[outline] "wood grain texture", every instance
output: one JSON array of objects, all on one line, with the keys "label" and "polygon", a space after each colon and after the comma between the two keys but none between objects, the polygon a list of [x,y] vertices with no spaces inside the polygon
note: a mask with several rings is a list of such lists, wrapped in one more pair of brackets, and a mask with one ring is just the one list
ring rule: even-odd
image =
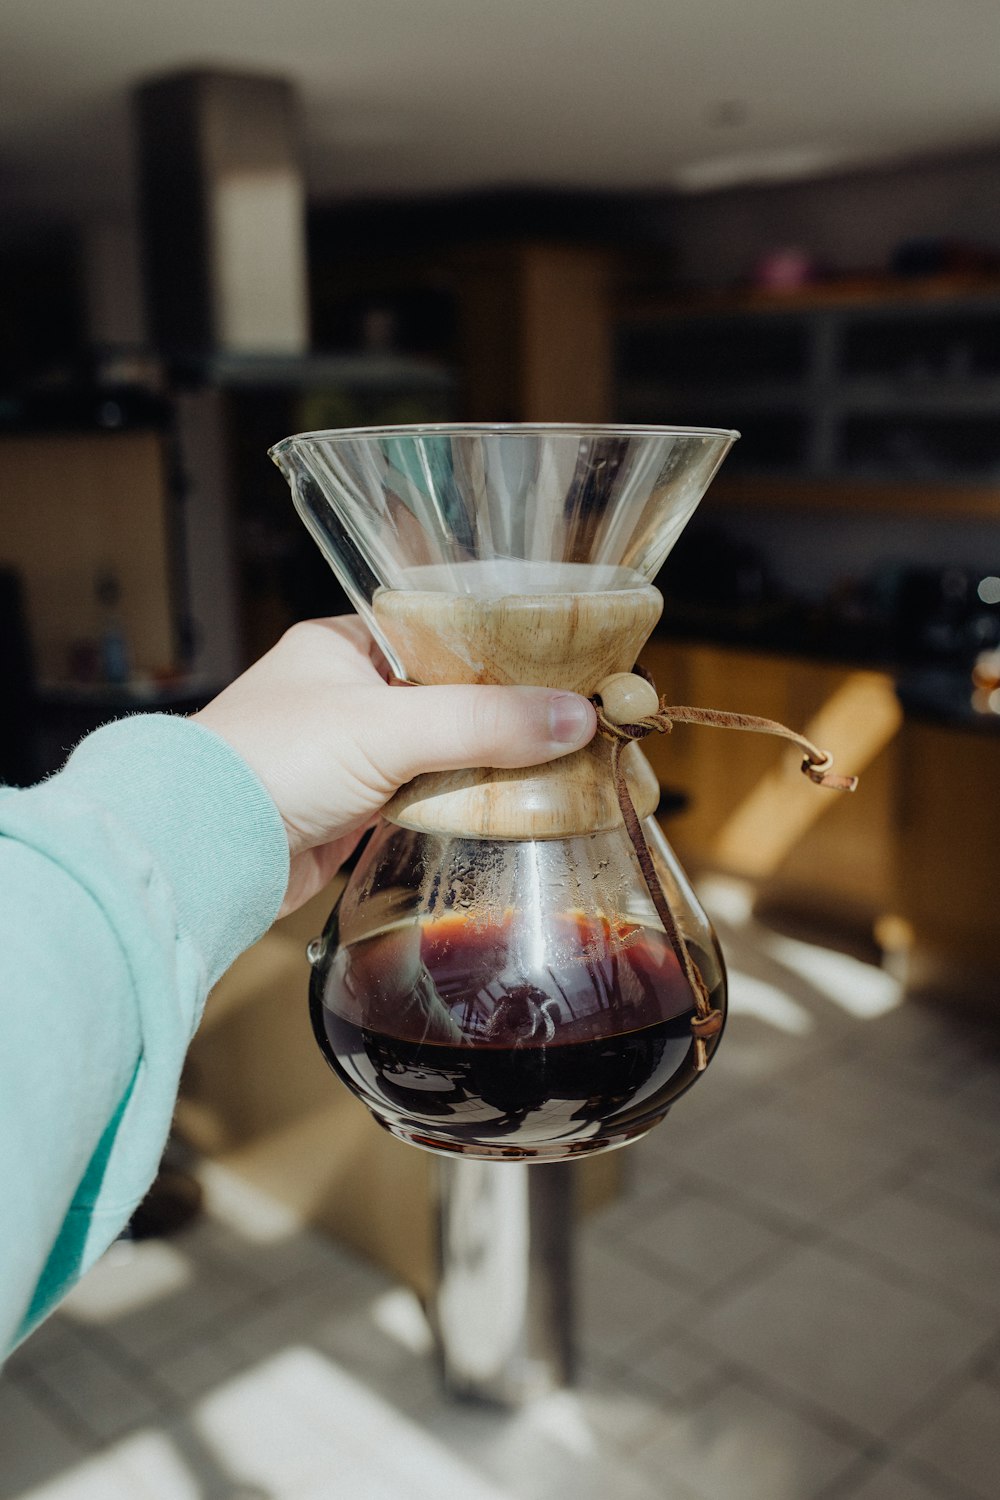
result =
[{"label": "wood grain texture", "polygon": [[[654,588],[647,586],[605,591],[487,597],[439,592],[381,591],[372,603],[377,626],[413,680],[425,684],[488,683],[558,687],[590,696],[604,677],[629,670],[660,614],[663,599]],[[484,769],[435,773],[420,777],[399,792],[385,811],[391,820],[422,832],[498,839],[557,838],[619,826],[622,820],[611,778],[608,745],[601,741],[549,765],[521,770]],[[628,781],[640,817],[652,813],[658,799],[658,783],[639,749],[629,749]]]},{"label": "wood grain texture", "polygon": [[901,716],[890,676],[849,666],[715,646],[656,642],[647,647],[642,656],[661,690],[673,700],[767,715],[804,732],[835,754],[836,769],[861,775],[857,795],[844,796],[814,787],[800,774],[801,755],[779,739],[679,724],[670,735],[644,741],[662,785],[686,797],[686,807],[669,822],[669,838],[686,867],[748,879],[763,902],[803,913],[835,917],[864,926],[895,908],[896,792]]}]

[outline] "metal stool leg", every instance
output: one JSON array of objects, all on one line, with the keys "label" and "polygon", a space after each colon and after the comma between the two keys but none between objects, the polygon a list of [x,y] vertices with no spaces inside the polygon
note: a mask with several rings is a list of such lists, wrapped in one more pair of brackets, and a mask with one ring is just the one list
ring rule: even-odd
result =
[{"label": "metal stool leg", "polygon": [[446,1388],[454,1394],[514,1407],[568,1382],[572,1371],[572,1251],[573,1215],[571,1164],[495,1163],[457,1157],[438,1162],[438,1279],[431,1309]]}]

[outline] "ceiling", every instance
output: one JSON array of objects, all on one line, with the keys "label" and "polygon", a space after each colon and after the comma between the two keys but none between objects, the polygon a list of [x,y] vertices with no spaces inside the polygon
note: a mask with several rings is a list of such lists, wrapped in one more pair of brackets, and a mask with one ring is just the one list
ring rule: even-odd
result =
[{"label": "ceiling", "polygon": [[414,193],[503,184],[698,191],[741,182],[814,175],[862,163],[1000,143],[1000,3],[996,0],[592,0],[317,0],[174,0],[4,0],[0,37],[0,183],[10,215],[113,212],[128,202],[131,180],[128,96],[133,83],[162,71],[201,65],[270,72],[298,82],[303,108],[311,196]]}]

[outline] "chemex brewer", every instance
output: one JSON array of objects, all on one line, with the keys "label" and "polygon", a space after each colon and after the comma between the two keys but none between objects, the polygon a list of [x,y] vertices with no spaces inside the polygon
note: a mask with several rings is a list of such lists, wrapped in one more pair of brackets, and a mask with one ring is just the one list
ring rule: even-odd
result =
[{"label": "chemex brewer", "polygon": [[660,789],[629,724],[659,708],[654,689],[629,674],[662,609],[652,582],[738,433],[709,429],[457,425],[316,432],[288,438],[271,450],[306,524],[402,684],[487,683],[542,685],[594,697],[604,731],[585,749],[539,768],[440,772],[418,777],[393,797],[318,940],[311,945],[311,1014],[317,1040],[331,1066],[391,1134],[428,1149],[488,1159],[553,1160],[612,1148],[645,1134],[698,1077],[718,1046],[726,1006],[724,966],[712,928],[654,817]]}]

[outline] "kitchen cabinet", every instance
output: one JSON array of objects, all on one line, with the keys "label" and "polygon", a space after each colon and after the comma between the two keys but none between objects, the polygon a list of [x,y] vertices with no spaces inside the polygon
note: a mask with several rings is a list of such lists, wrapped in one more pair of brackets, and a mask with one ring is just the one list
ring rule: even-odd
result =
[{"label": "kitchen cabinet", "polygon": [[691,873],[718,873],[749,881],[758,910],[779,910],[874,937],[889,949],[911,992],[932,994],[954,1002],[994,1005],[1000,968],[1000,929],[996,900],[1000,815],[996,786],[1000,768],[1000,735],[993,721],[969,715],[961,725],[929,722],[901,707],[890,675],[786,656],[653,639],[640,658],[670,701],[731,709],[777,719],[834,752],[837,769],[861,776],[857,793],[846,795],[817,788],[801,775],[796,748],[766,736],[685,725],[642,742],[663,788],[678,796],[664,800],[666,834]]},{"label": "kitchen cabinet", "polygon": [[677,644],[654,638],[642,653],[642,661],[670,702],[746,712],[780,721],[834,752],[837,769],[861,775],[860,790],[850,796],[816,787],[800,773],[801,753],[788,743],[769,736],[680,724],[667,736],[651,736],[642,743],[663,787],[682,796],[683,808],[666,821],[666,831],[683,862],[693,869],[712,870],[752,880],[760,897],[816,913],[869,924],[895,908],[896,770],[902,715],[889,675],[797,658],[710,646]]},{"label": "kitchen cabinet", "polygon": [[911,972],[913,983],[934,993],[957,993],[994,1013],[1000,987],[1000,921],[997,898],[1000,851],[1000,801],[996,791],[1000,767],[1000,734],[986,722],[982,729],[958,728],[908,719],[899,757],[896,908],[912,933]]},{"label": "kitchen cabinet", "polygon": [[843,493],[860,484],[876,506],[879,487],[905,487],[911,496],[925,489],[953,514],[965,513],[964,491],[969,490],[973,513],[982,513],[982,491],[992,492],[991,515],[1000,514],[1000,431],[995,420],[1000,396],[1000,294],[992,287],[973,294],[944,296],[901,288],[854,300],[815,293],[786,299],[706,300],[668,308],[644,307],[625,312],[618,322],[616,340],[616,417],[628,422],[673,422],[739,428],[743,434],[713,492],[714,499],[739,502],[755,498],[754,488],[787,487],[786,503],[802,504],[799,485],[828,499],[833,483]]},{"label": "kitchen cabinet", "polygon": [[608,258],[603,252],[570,246],[515,242],[462,248],[449,254],[445,263],[456,304],[460,404],[465,420],[484,422],[607,422],[611,406],[612,330]]},{"label": "kitchen cabinet", "polygon": [[381,329],[404,352],[408,347],[446,362],[457,373],[457,408],[462,420],[481,422],[604,422],[612,419],[613,253],[600,248],[504,235],[482,238],[472,226],[452,243],[394,251],[392,235],[384,235],[363,253],[345,254],[334,220],[319,247],[313,290],[315,335],[320,344]]},{"label": "kitchen cabinet", "polygon": [[169,580],[176,546],[173,522],[166,440],[162,430],[4,433],[0,440],[0,562],[17,570],[23,579],[27,619],[38,676],[63,681],[70,675],[73,652],[81,641],[95,641],[108,623],[95,595],[99,576],[113,573],[122,595],[115,610],[137,667],[146,671],[169,670],[177,665],[177,618]]}]

